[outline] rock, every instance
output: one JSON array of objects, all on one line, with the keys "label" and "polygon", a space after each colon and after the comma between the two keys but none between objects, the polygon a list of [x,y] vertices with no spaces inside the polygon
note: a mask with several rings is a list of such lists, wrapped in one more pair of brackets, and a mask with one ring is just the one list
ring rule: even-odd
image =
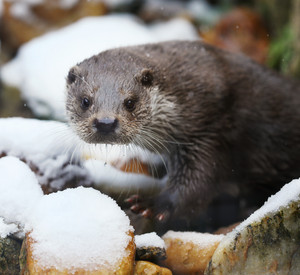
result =
[{"label": "rock", "polygon": [[167,258],[162,264],[170,269],[175,274],[182,274],[186,275],[191,274],[203,274],[207,265],[219,243],[223,237],[223,235],[214,235],[206,233],[188,232],[180,232],[168,231],[163,237],[164,242],[165,240],[166,248]]},{"label": "rock", "polygon": [[[246,220],[224,238],[216,250],[205,272],[206,275],[213,274],[300,274],[300,230],[299,226],[300,212],[300,180],[293,182],[286,186],[278,193],[273,197],[271,197],[265,205]],[[287,204],[282,197],[282,196],[293,197]]]},{"label": "rock", "polygon": [[[73,271],[71,273],[69,269],[60,270],[53,268],[49,268],[45,269],[41,266],[40,266],[38,261],[34,258],[32,249],[33,249],[34,240],[30,236],[30,234],[26,236],[23,242],[20,259],[21,265],[21,270],[22,274],[27,275],[49,274],[62,275],[74,274]],[[130,233],[132,240],[128,245],[126,249],[128,253],[117,265],[118,266],[108,267],[102,266],[91,270],[82,268],[83,269],[76,269],[76,274],[93,275],[116,274],[132,274],[134,268],[133,263],[135,248],[133,240],[133,233]],[[137,274],[147,274],[145,273],[134,273]],[[162,274],[168,274],[167,272]],[[141,268],[138,269],[141,270]]]},{"label": "rock", "polygon": [[137,261],[134,268],[134,275],[172,275],[172,273],[169,269],[161,267],[157,265],[150,262],[144,261]]},{"label": "rock", "polygon": [[21,241],[18,240],[11,237],[7,237],[5,238],[0,238],[0,274],[19,274],[20,270],[19,262],[19,258],[21,247]]},{"label": "rock", "polygon": [[136,257],[141,260],[160,260],[164,260],[166,257],[166,253],[165,249],[159,248],[161,247],[156,247],[152,246],[148,247],[144,246],[144,247],[137,248],[136,253]]}]

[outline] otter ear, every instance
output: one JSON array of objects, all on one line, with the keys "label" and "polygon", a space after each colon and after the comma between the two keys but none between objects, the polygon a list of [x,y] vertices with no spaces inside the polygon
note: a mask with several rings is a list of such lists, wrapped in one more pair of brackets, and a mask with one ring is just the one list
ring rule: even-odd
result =
[{"label": "otter ear", "polygon": [[151,86],[153,83],[154,78],[153,76],[153,72],[149,69],[143,69],[140,76],[140,81],[143,86]]},{"label": "otter ear", "polygon": [[79,67],[77,66],[75,66],[71,68],[68,74],[67,79],[67,84],[70,85],[74,83],[76,81],[77,77],[81,77],[79,75]]}]

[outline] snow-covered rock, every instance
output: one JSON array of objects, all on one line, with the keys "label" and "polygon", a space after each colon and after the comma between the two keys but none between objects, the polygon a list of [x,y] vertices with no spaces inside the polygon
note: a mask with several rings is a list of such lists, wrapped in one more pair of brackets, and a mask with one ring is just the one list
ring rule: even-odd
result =
[{"label": "snow-covered rock", "polygon": [[165,249],[165,244],[162,238],[161,238],[154,232],[150,232],[152,233],[147,233],[140,235],[136,235],[135,238],[135,243],[137,248],[146,247],[158,247],[164,249]]},{"label": "snow-covered rock", "polygon": [[288,183],[277,193],[269,198],[266,203],[232,231],[226,235],[217,248],[207,269],[205,274],[300,274],[300,250],[299,246],[300,240],[299,214],[300,204],[300,179]]},{"label": "snow-covered rock", "polygon": [[136,255],[137,259],[142,260],[154,261],[156,262],[159,260],[164,260],[166,257],[166,251],[165,249],[166,247],[163,239],[158,236],[155,232],[150,232],[152,233],[147,233],[140,235],[136,235],[135,237],[136,251]]},{"label": "snow-covered rock", "polygon": [[165,261],[164,260],[164,265],[171,269],[174,273],[179,274],[203,274],[203,273],[213,254],[220,242],[224,237],[224,235],[215,235],[207,233],[191,232],[183,232],[169,231],[164,235],[162,237],[166,245],[166,251],[167,257]]},{"label": "snow-covered rock", "polygon": [[27,235],[25,247],[27,251],[26,269],[40,270],[36,273],[51,269],[73,273],[79,270],[105,270],[109,273],[117,271],[125,263],[129,262],[129,271],[133,269],[133,263],[135,254],[133,232],[129,219],[113,199],[92,188],[79,187],[75,189],[69,189],[48,195],[44,195],[35,175],[26,164],[15,157],[9,156],[0,158],[0,237],[4,238],[22,228]]},{"label": "snow-covered rock", "polygon": [[116,272],[124,263],[129,264],[129,271],[132,270],[135,252],[133,242],[133,229],[130,225],[129,219],[113,199],[91,188],[79,187],[75,189],[69,189],[42,197],[37,206],[31,213],[27,227],[28,236],[26,240],[27,244],[27,252],[31,257],[27,261],[30,270],[30,260],[35,264],[33,270],[45,271],[50,269],[61,271],[67,270],[70,274],[83,270],[88,271],[105,270],[107,274]]}]

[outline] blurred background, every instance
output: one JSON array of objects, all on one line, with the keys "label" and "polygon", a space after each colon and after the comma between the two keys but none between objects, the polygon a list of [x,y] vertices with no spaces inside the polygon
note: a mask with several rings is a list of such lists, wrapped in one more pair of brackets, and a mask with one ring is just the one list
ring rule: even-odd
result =
[{"label": "blurred background", "polygon": [[[275,0],[250,0],[246,1],[238,0],[166,0],[0,0],[0,35],[1,43],[0,64],[4,65],[20,54],[21,48],[34,38],[41,37],[47,33],[56,31],[74,23],[86,17],[106,17],[115,14],[116,24],[120,24],[121,34],[116,31],[117,26],[108,34],[104,35],[91,27],[88,27],[94,36],[101,37],[105,40],[112,38],[116,42],[106,48],[125,44],[118,42],[118,36],[136,32],[128,26],[127,32],[122,29],[122,22],[118,22],[118,15],[131,14],[144,28],[156,26],[156,31],[159,35],[159,27],[163,29],[165,24],[175,19],[185,20],[194,29],[196,34],[207,42],[230,51],[243,53],[257,61],[283,73],[298,78],[300,73],[300,0],[287,0],[283,1]],[[3,69],[1,77],[2,83],[0,93],[0,117],[16,116],[52,118],[64,120],[63,115],[57,115],[51,110],[47,112],[41,112],[35,109],[49,105],[47,99],[37,96],[37,100],[32,100],[31,88],[27,86],[28,78],[41,78],[33,72],[33,76],[28,74],[28,65],[23,65],[23,71],[19,68],[10,71],[9,78]],[[177,39],[184,38],[185,29],[179,30],[182,26],[174,24],[173,28],[161,32],[160,36],[165,36],[166,39]],[[59,50],[64,47],[63,42],[59,40],[54,44],[52,50],[47,52],[49,58],[54,57]],[[28,55],[28,59],[35,63],[34,57],[38,59],[44,58],[38,55],[32,56]],[[110,24],[103,23],[103,28],[110,32]],[[39,93],[45,93],[39,83],[40,89]],[[11,81],[18,74],[19,80]],[[79,62],[74,55],[73,63]],[[84,46],[79,51],[85,51]],[[78,36],[82,35],[78,30]],[[48,60],[44,60],[46,66]]]}]

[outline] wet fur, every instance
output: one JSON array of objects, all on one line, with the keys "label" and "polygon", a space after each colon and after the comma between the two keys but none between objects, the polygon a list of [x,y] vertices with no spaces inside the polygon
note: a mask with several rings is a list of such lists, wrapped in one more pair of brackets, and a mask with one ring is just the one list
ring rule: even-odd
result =
[{"label": "wet fur", "polygon": [[[169,42],[116,49],[103,52],[84,61],[71,70],[68,79],[68,87],[67,110],[70,122],[83,140],[92,143],[101,143],[126,144],[132,142],[168,157],[169,184],[155,200],[155,212],[173,215],[190,213],[202,208],[220,193],[228,192],[240,194],[261,185],[276,189],[293,179],[300,177],[300,84],[283,77],[255,63],[244,56],[232,54],[215,48],[198,41],[192,42]],[[106,115],[118,117],[120,126],[116,134],[110,137],[100,137],[91,130],[91,119]],[[129,112],[124,109],[123,103],[124,99],[131,96],[138,98],[135,111]],[[142,85],[140,79],[144,69],[151,72],[154,81],[148,86]],[[89,110],[83,111],[80,107],[80,101],[85,94],[94,102]]]}]

